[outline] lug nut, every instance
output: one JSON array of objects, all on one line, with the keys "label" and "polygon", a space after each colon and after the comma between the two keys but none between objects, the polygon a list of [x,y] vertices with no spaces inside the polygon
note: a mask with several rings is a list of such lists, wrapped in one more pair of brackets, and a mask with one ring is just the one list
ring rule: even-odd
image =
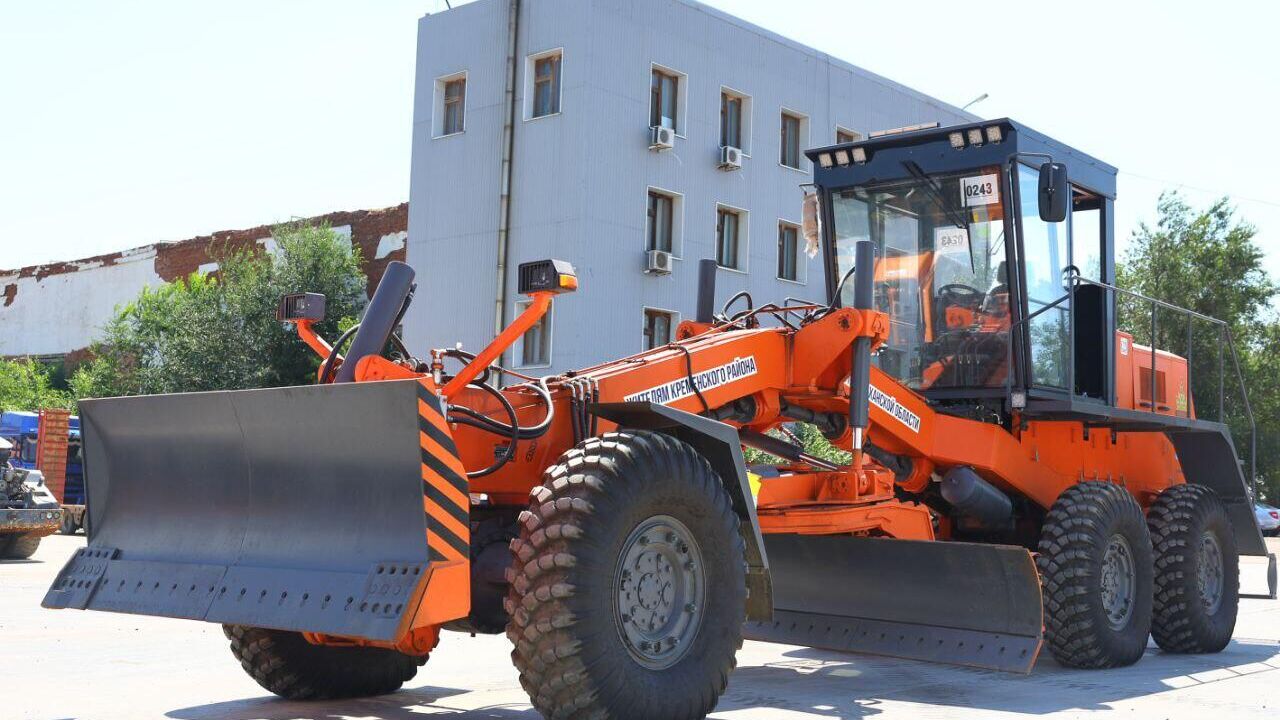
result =
[{"label": "lug nut", "polygon": [[646,535],[641,535],[638,539],[638,543],[641,545],[647,545],[649,541]]},{"label": "lug nut", "polygon": [[694,613],[696,610],[694,603],[686,603],[683,610],[687,613]]}]

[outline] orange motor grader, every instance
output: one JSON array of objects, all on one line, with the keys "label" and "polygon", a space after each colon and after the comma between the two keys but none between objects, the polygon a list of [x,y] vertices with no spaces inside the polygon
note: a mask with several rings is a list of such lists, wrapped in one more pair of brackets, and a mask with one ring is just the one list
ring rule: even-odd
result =
[{"label": "orange motor grader", "polygon": [[[1217,652],[1232,636],[1238,601],[1238,554],[1266,555],[1227,425],[1196,416],[1188,358],[1139,344],[1114,326],[1121,291],[1112,281],[1114,169],[1008,119],[947,128],[921,128],[808,152],[816,177],[806,201],[807,235],[824,253],[829,302],[760,305],[741,294],[716,313],[713,262],[701,266],[697,314],[669,345],[573,372],[533,379],[498,367],[501,355],[578,281],[569,264],[550,260],[519,266],[519,287],[531,306],[480,353],[444,348],[416,358],[394,332],[412,296],[414,272],[393,262],[357,328],[331,344],[310,329],[325,314],[322,295],[285,297],[279,313],[323,359],[315,386],[82,401],[92,540],[69,561],[44,599],[46,607],[116,611],[221,622],[240,663],[267,690],[294,699],[387,694],[415,675],[445,630],[508,634],[522,684],[547,718],[697,718],[709,713],[726,687],[743,637],[1026,672],[1044,644],[1064,664],[1088,669],[1137,662],[1151,635],[1166,652]],[[848,459],[827,461],[771,431],[795,421],[817,426]],[[744,445],[778,458],[748,474]]]}]

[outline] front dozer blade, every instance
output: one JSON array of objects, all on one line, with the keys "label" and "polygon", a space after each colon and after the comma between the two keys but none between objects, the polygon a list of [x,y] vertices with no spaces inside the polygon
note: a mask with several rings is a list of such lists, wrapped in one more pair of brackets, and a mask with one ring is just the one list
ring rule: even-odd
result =
[{"label": "front dozer blade", "polygon": [[775,611],[773,621],[746,623],[746,637],[757,640],[883,655],[1009,671],[1030,672],[1041,645],[1042,605],[1038,575],[1030,552],[1020,547],[952,542],[786,534],[766,534],[765,543],[771,569]]},{"label": "front dozer blade", "polygon": [[[447,559],[466,563],[466,543],[433,521],[430,548],[424,502],[429,446],[440,452],[453,451],[452,443],[420,443],[420,423],[428,423],[440,438],[439,400],[413,380],[89,400],[80,403],[92,534],[90,543],[69,561],[42,602],[45,607],[91,609],[202,620],[391,641],[404,633],[434,567]],[[461,498],[467,497],[465,479],[453,477]],[[454,511],[465,528],[467,507]]]}]

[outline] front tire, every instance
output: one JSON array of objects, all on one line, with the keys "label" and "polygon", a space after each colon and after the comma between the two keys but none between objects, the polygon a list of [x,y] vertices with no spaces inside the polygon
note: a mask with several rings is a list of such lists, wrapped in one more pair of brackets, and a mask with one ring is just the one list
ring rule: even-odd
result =
[{"label": "front tire", "polygon": [[1238,554],[1231,523],[1222,502],[1212,490],[1204,486],[1184,484],[1170,487],[1161,493],[1147,515],[1155,553],[1155,571],[1152,637],[1164,651],[1179,653],[1217,653],[1227,646],[1233,633],[1238,611]]},{"label": "front tire", "polygon": [[741,643],[745,604],[744,545],[730,499],[718,475],[693,447],[672,437],[652,432],[627,431],[591,438],[568,452],[545,473],[542,485],[532,490],[530,508],[520,516],[520,536],[512,542],[513,558],[507,607],[513,661],[535,708],[546,717],[568,720],[615,718],[679,720],[705,717],[725,690]]},{"label": "front tire", "polygon": [[1043,589],[1046,643],[1054,657],[1065,666],[1092,669],[1133,665],[1145,651],[1152,618],[1152,543],[1140,505],[1123,487],[1105,482],[1082,482],[1065,490],[1051,508],[1044,522],[1036,558]]},{"label": "front tire", "polygon": [[6,536],[0,536],[0,559],[11,559],[16,560],[29,559],[39,547],[42,537],[29,533],[22,533]]},{"label": "front tire", "polygon": [[224,625],[224,632],[231,642],[231,649],[245,671],[264,689],[289,700],[317,700],[375,696],[394,692],[415,676],[418,667],[426,660],[383,648],[325,646],[309,643],[301,633],[237,625]]}]

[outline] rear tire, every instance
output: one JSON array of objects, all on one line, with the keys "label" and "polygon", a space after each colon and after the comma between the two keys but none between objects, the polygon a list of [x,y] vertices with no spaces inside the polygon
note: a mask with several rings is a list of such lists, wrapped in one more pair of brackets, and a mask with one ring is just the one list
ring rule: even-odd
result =
[{"label": "rear tire", "polygon": [[570,720],[617,718],[680,720],[705,717],[725,690],[741,643],[746,600],[744,546],[732,504],[719,476],[693,447],[667,435],[628,430],[589,439],[565,454],[531,493],[530,509],[520,515],[520,536],[512,542],[508,635],[514,644],[512,659],[535,708],[547,718]]},{"label": "rear tire", "polygon": [[9,535],[8,537],[0,536],[0,559],[29,559],[39,547],[42,537],[28,533]]},{"label": "rear tire", "polygon": [[1238,608],[1238,554],[1231,523],[1222,502],[1212,490],[1204,486],[1184,484],[1170,487],[1161,493],[1149,510],[1148,519],[1155,555],[1155,566],[1152,637],[1164,651],[1179,653],[1217,653],[1229,643],[1235,626]]},{"label": "rear tire", "polygon": [[1046,642],[1053,656],[1065,666],[1092,669],[1128,666],[1140,659],[1145,650],[1152,619],[1152,545],[1143,513],[1136,500],[1121,486],[1104,482],[1082,482],[1065,490],[1050,509],[1042,529],[1037,558],[1043,590]]},{"label": "rear tire", "polygon": [[74,535],[79,527],[76,523],[70,512],[65,507],[62,511],[58,533],[64,535]]},{"label": "rear tire", "polygon": [[277,695],[292,700],[319,700],[375,696],[394,692],[415,676],[417,670],[426,660],[383,648],[322,646],[309,643],[301,633],[236,625],[223,625],[224,632],[231,642],[231,649],[243,668],[260,686]]}]

